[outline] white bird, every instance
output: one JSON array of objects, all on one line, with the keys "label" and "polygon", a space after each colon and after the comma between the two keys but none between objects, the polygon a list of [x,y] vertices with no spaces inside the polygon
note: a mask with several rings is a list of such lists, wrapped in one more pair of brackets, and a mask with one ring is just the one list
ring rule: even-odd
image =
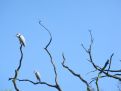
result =
[{"label": "white bird", "polygon": [[16,34],[16,35],[19,40],[20,44],[22,44],[25,48],[25,40],[24,36],[19,33]]},{"label": "white bird", "polygon": [[37,71],[34,71],[35,75],[37,79],[37,81],[38,79],[40,83],[41,82],[40,75],[41,74]]}]

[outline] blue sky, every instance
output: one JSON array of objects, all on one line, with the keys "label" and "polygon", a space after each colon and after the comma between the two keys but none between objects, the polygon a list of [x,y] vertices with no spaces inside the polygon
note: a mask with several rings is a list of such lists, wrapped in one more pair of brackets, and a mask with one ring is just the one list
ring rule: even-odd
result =
[{"label": "blue sky", "polygon": [[[52,54],[54,61],[56,64],[58,75],[58,79],[61,87],[63,91],[85,91],[85,85],[77,78],[76,78],[61,66],[62,59],[61,55],[63,51],[67,60],[66,63],[68,66],[78,73],[80,73],[83,77],[89,81],[96,74],[91,74],[87,75],[87,73],[93,69],[92,65],[87,61],[88,56],[85,52],[81,47],[81,43],[84,43],[87,48],[90,40],[88,29],[91,29],[94,38],[93,53],[93,57],[95,62],[99,65],[103,65],[111,53],[115,53],[113,60],[112,68],[116,69],[120,68],[120,64],[119,60],[121,59],[121,45],[120,41],[121,33],[121,0],[50,0],[7,0],[0,0],[0,32],[1,36],[0,37],[1,44],[0,50],[1,50],[0,54],[1,59],[0,70],[1,74],[0,81],[0,89],[10,89],[14,90],[12,82],[7,79],[14,75],[14,71],[18,64],[20,56],[19,49],[19,43],[16,37],[16,33],[20,32],[20,33],[24,35],[26,39],[26,46],[27,47],[23,48],[24,56],[22,67],[18,78],[26,78],[37,81],[33,73],[34,69],[40,70],[42,80],[54,84],[54,74],[53,69],[48,56],[44,50],[44,46],[45,46],[49,39],[48,33],[38,24],[39,19],[50,31],[52,33],[53,39],[52,43],[49,49]],[[21,82],[17,84],[21,90],[26,91],[56,91],[56,89],[46,87],[48,86],[40,85],[34,86],[34,84]],[[117,87],[118,82],[110,78],[106,78],[99,81],[99,84],[102,91],[117,91]]]}]

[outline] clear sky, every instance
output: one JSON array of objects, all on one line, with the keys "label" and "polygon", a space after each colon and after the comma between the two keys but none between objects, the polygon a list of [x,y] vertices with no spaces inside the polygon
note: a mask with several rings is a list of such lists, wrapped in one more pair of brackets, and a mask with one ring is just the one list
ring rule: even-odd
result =
[{"label": "clear sky", "polygon": [[[44,46],[45,46],[49,39],[48,33],[37,23],[40,19],[44,25],[49,29],[52,34],[53,38],[52,44],[50,45],[49,49],[52,54],[55,63],[57,68],[58,76],[58,80],[63,91],[86,91],[85,86],[79,79],[75,77],[62,67],[61,63],[62,61],[62,57],[61,55],[64,51],[66,59],[66,64],[71,68],[78,73],[80,73],[83,77],[89,81],[92,77],[96,76],[92,74],[86,74],[94,69],[92,66],[87,60],[88,56],[85,52],[81,47],[81,43],[84,43],[87,48],[90,40],[88,29],[91,29],[94,39],[93,52],[93,56],[95,63],[99,65],[103,65],[111,53],[115,53],[113,60],[112,68],[116,69],[120,68],[120,64],[119,60],[121,59],[121,44],[120,40],[121,36],[121,0],[0,0],[0,35],[1,33],[0,39],[1,43],[0,44],[0,58],[1,56],[0,71],[1,74],[0,79],[0,90],[5,89],[10,89],[14,90],[12,82],[7,80],[14,75],[14,71],[18,64],[20,56],[18,39],[16,37],[16,33],[20,33],[24,35],[26,39],[26,46],[27,47],[23,48],[24,56],[22,67],[20,71],[19,78],[27,78],[36,81],[33,71],[36,69],[40,71],[42,80],[52,84],[54,83],[54,74],[53,69],[48,56],[44,50]],[[22,91],[57,91],[56,89],[50,88],[44,85],[38,85],[36,86],[30,83],[25,82],[21,82],[17,84]],[[99,83],[101,91],[117,91],[117,87],[118,81],[108,78],[99,80]],[[92,84],[93,88],[96,85]]]}]

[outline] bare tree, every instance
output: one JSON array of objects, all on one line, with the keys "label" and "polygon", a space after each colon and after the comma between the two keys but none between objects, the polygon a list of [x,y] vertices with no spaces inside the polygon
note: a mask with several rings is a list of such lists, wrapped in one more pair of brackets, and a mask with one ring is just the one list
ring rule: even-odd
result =
[{"label": "bare tree", "polygon": [[13,78],[9,78],[9,80],[12,80],[14,87],[16,91],[20,91],[20,90],[17,86],[16,81],[30,82],[31,83],[35,85],[42,84],[43,84],[56,89],[59,91],[62,91],[58,82],[58,75],[56,70],[56,66],[55,65],[51,54],[48,49],[48,48],[52,41],[52,36],[50,32],[45,26],[41,24],[41,21],[39,21],[39,24],[49,33],[50,39],[46,46],[44,47],[46,48],[44,48],[50,58],[50,61],[52,65],[55,75],[55,84],[53,85],[54,84],[50,84],[46,82],[39,80],[41,81],[37,82],[27,79],[19,79],[18,76],[20,68],[21,68],[23,56],[22,47],[23,47],[21,43],[20,47],[21,57],[20,59],[18,68],[15,70],[15,76]]},{"label": "bare tree", "polygon": [[65,58],[63,54],[62,57],[63,55],[63,59],[62,66],[65,68],[72,74],[76,77],[78,77],[85,85],[86,83],[87,89],[87,91],[91,91],[93,89],[90,89],[90,84],[95,81],[96,86],[97,90],[98,91],[100,91],[98,83],[99,79],[106,77],[108,77],[119,80],[120,82],[121,80],[121,69],[117,70],[112,70],[111,67],[112,59],[114,55],[114,53],[111,54],[109,60],[108,58],[104,65],[105,66],[101,67],[95,64],[93,60],[92,53],[92,46],[94,41],[91,30],[89,30],[90,36],[91,37],[90,40],[91,38],[89,48],[85,48],[84,44],[81,44],[82,47],[88,55],[89,57],[88,61],[90,62],[95,70],[90,72],[93,72],[98,71],[99,73],[98,72],[97,77],[92,78],[92,81],[88,83],[85,79],[81,77],[81,75],[76,73],[71,69],[67,66],[65,64]]},{"label": "bare tree", "polygon": [[[96,77],[92,78],[89,79],[93,79],[91,81],[87,81],[83,76],[82,78],[82,75],[77,73],[65,64],[66,60],[65,55],[64,57],[64,53],[62,53],[62,56],[63,60],[61,64],[62,64],[62,67],[69,71],[73,76],[78,78],[81,82],[83,82],[84,85],[85,83],[86,89],[88,91],[95,91],[95,89],[92,89],[90,85],[91,83],[95,82],[96,90],[96,91],[100,91],[99,80],[103,78],[108,77],[121,81],[121,69],[116,70],[112,69],[111,70],[112,63],[112,59],[114,55],[114,53],[112,53],[108,59],[106,61],[102,67],[98,65],[94,62],[92,52],[92,48],[94,41],[91,30],[89,30],[90,36],[90,41],[89,48],[85,48],[84,44],[81,44],[82,47],[88,55],[89,59],[88,57],[89,64],[90,63],[94,69],[94,70],[90,72],[94,72],[96,71],[98,72]],[[49,87],[54,88],[58,91],[62,91],[62,90],[58,82],[58,75],[56,66],[53,60],[53,58],[48,48],[50,45],[52,41],[52,36],[50,32],[41,22],[40,20],[39,23],[48,33],[50,37],[50,38],[47,44],[46,44],[44,49],[48,55],[50,59],[50,61],[52,65],[55,77],[54,82],[54,84],[50,84],[50,83],[39,80],[39,82],[33,81],[27,78],[28,79],[19,79],[18,74],[20,73],[21,65],[22,67],[23,53],[23,46],[24,45],[20,44],[20,54],[21,54],[18,67],[15,70],[14,76],[8,79],[11,80],[16,91],[21,91],[17,84],[17,80],[19,82],[28,82],[33,84],[34,85],[45,85]],[[120,91],[121,91],[121,90],[118,86],[119,90]]]}]

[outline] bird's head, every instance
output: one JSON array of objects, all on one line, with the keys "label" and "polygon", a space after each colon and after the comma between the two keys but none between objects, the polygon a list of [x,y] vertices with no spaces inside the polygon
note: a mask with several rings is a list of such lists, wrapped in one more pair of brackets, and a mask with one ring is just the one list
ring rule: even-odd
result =
[{"label": "bird's head", "polygon": [[17,37],[21,37],[19,36],[22,34],[18,33],[16,35]]}]

